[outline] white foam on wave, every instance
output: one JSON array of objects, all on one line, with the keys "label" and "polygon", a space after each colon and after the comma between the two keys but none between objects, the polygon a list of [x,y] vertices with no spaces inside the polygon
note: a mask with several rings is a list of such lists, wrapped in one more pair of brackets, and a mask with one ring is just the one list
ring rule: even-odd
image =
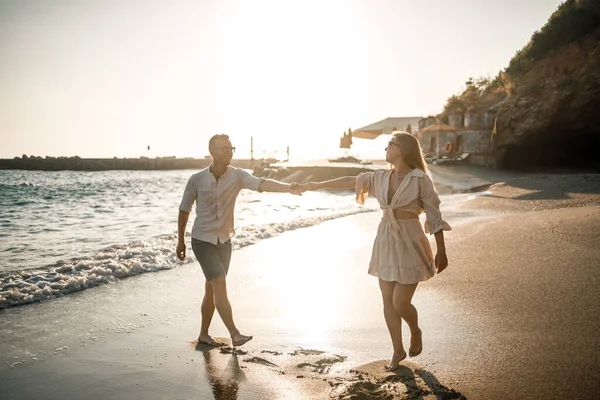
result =
[{"label": "white foam on wave", "polygon": [[[0,273],[0,309],[32,303],[65,295],[139,274],[171,269],[183,264],[177,258],[175,252],[177,237],[173,234],[159,236],[146,241],[138,241],[123,245],[110,246],[89,257],[73,259],[44,268]],[[242,248],[291,230],[313,226],[325,221],[375,210],[370,208],[362,208],[342,211],[325,215],[286,222],[261,225],[249,225],[236,229],[236,235],[233,240],[234,249]],[[186,262],[196,261],[191,248],[188,246]]]}]

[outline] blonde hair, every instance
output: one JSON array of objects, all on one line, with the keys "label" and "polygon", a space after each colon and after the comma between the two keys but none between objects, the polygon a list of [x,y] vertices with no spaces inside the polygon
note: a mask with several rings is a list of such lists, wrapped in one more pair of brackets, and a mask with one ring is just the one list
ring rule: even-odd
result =
[{"label": "blonde hair", "polygon": [[408,166],[414,169],[419,169],[430,175],[427,165],[424,159],[422,149],[418,140],[415,136],[410,133],[402,131],[394,131],[391,141],[399,146],[402,151],[402,159]]}]

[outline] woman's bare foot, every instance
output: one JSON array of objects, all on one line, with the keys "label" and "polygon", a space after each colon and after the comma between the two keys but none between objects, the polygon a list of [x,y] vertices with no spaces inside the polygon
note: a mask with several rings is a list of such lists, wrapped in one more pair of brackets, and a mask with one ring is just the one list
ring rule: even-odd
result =
[{"label": "woman's bare foot", "polygon": [[232,343],[233,347],[241,346],[249,341],[253,338],[252,336],[248,336],[240,334],[239,333],[236,337],[232,337]]},{"label": "woman's bare foot", "polygon": [[391,362],[384,368],[388,371],[392,371],[398,368],[401,361],[405,359],[407,355],[405,351],[403,351],[399,353],[394,352]]},{"label": "woman's bare foot", "polygon": [[409,351],[409,355],[410,357],[414,357],[418,355],[422,352],[422,332],[419,328],[419,330],[415,332],[411,332],[411,341]]},{"label": "woman's bare foot", "polygon": [[200,335],[198,338],[198,342],[212,346],[221,346],[225,344],[220,342],[219,342],[209,335]]}]

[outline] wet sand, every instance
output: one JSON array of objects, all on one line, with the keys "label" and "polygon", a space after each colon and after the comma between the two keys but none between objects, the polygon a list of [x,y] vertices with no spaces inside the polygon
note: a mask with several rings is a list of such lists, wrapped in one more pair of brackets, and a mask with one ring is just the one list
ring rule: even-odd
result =
[{"label": "wet sand", "polygon": [[[190,264],[174,270],[140,276],[59,299],[0,311],[0,398],[179,399],[257,399],[270,398],[315,399],[342,398],[491,399],[520,398],[531,399],[593,398],[600,390],[599,286],[600,190],[598,175],[513,175],[490,188],[490,194],[464,203],[465,209],[486,210],[488,216],[457,225],[446,237],[450,265],[447,271],[420,286],[414,298],[424,335],[424,352],[418,357],[405,360],[394,374],[382,370],[391,352],[391,343],[384,322],[376,279],[366,274],[372,241],[380,216],[377,212],[357,215],[290,232],[235,252],[228,284],[238,327],[255,338],[236,352],[226,346],[212,349],[194,342],[199,326],[199,307],[203,293],[203,280],[198,266]],[[211,333],[229,343],[223,323],[216,316]]]}]

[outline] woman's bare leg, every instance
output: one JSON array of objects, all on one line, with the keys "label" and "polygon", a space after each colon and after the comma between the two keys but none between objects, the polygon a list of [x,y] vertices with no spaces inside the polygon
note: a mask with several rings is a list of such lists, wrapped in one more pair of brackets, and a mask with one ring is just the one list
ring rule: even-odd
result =
[{"label": "woman's bare leg", "polygon": [[400,315],[395,309],[393,300],[394,294],[395,282],[388,282],[380,279],[379,284],[382,294],[384,309],[384,314],[387,326],[392,340],[394,352],[390,363],[386,367],[387,370],[393,370],[398,368],[400,362],[407,356],[402,343],[402,319]]},{"label": "woman's bare leg", "polygon": [[418,324],[418,312],[412,303],[412,299],[418,284],[405,284],[395,283],[393,294],[393,305],[398,314],[405,320],[411,331],[411,342],[409,350],[409,355],[412,357],[419,355],[422,350],[422,332]]}]

